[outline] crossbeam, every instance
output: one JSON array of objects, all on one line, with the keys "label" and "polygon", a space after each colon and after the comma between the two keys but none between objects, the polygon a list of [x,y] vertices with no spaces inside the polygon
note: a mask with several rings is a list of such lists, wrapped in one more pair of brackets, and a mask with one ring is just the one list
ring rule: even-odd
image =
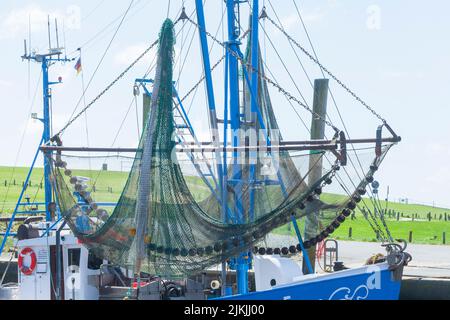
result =
[{"label": "crossbeam", "polygon": [[[288,151],[303,151],[338,150],[337,144],[329,143],[331,144],[322,144],[300,145],[293,144],[289,145],[271,146],[247,146],[231,147],[233,146],[215,148],[217,147],[202,146],[182,147],[176,147],[176,153],[201,153],[224,152],[228,153],[233,152],[265,152]],[[76,147],[43,146],[42,146],[40,150],[47,153],[50,152],[67,152],[114,153],[135,153],[143,150],[134,148],[118,148]]]},{"label": "crossbeam", "polygon": [[[300,145],[323,145],[330,144],[334,143],[334,140],[305,140],[303,141],[283,141],[277,142],[279,146]],[[371,144],[379,142],[379,140],[375,138],[368,138],[364,139],[350,139],[346,140],[346,144]],[[393,137],[391,138],[385,138],[381,139],[381,143],[397,143],[401,142],[401,137]],[[200,142],[199,144],[203,146],[208,146],[214,144],[211,142]],[[190,143],[190,145],[196,145],[196,143]]]},{"label": "crossbeam", "polygon": [[[310,140],[306,141],[283,141],[278,143],[278,145],[266,146],[245,146],[233,147],[230,145],[217,147],[213,147],[213,142],[190,143],[191,147],[176,148],[178,153],[196,153],[225,152],[245,152],[254,151],[258,152],[285,151],[335,151],[339,149],[337,141],[331,140]],[[135,153],[142,150],[135,148],[114,148],[92,147],[74,147],[52,146],[43,145],[40,149],[43,152],[66,152],[119,153]],[[374,139],[370,138],[366,139],[349,139],[345,141],[347,145],[362,144],[391,143],[397,143],[401,141],[401,137],[391,137],[393,138]]]}]

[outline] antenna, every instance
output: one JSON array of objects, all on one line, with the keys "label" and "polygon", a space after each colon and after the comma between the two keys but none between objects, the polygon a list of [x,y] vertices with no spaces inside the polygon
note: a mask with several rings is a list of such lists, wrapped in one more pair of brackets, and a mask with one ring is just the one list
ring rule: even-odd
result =
[{"label": "antenna", "polygon": [[63,41],[64,51],[65,57],[67,57],[66,36],[65,25],[65,21],[63,18]]},{"label": "antenna", "polygon": [[51,37],[50,22],[50,17],[48,14],[48,36],[49,46],[49,50],[50,52],[52,48],[51,43]]},{"label": "antenna", "polygon": [[27,41],[28,40],[24,39],[24,54],[22,58],[23,60],[27,55],[28,54],[27,47]]},{"label": "antenna", "polygon": [[57,49],[60,49],[59,40],[58,22],[57,18],[55,18],[55,23],[56,37],[57,45]]},{"label": "antenna", "polygon": [[[31,14],[29,14],[28,24],[28,28],[29,36],[28,34],[29,42],[29,48],[28,57],[32,56],[31,55],[32,48],[31,35]],[[28,89],[28,99],[30,98],[30,94],[31,94],[30,90],[31,86],[31,62],[28,58],[28,81],[27,85]],[[27,56],[27,52],[26,43],[25,41],[25,56]]]},{"label": "antenna", "polygon": [[29,48],[29,53],[27,54],[31,55],[32,47],[31,32],[31,15],[29,15],[29,22],[28,20],[29,24],[28,28],[29,36],[28,34],[29,38],[28,40]]}]

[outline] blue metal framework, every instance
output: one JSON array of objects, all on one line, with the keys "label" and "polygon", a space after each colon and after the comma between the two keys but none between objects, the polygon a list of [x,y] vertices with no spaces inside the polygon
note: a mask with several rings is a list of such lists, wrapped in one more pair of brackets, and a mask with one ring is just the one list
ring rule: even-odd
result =
[{"label": "blue metal framework", "polygon": [[[50,53],[46,54],[29,54],[25,53],[22,57],[23,60],[33,61],[41,64],[43,84],[43,118],[39,119],[43,124],[43,132],[39,147],[43,144],[49,143],[51,138],[51,121],[52,117],[50,107],[52,95],[51,86],[61,83],[62,79],[56,82],[49,81],[49,69],[56,63],[61,63],[73,61],[73,59],[61,58],[62,52],[50,49]],[[19,211],[20,207],[25,205],[22,202],[40,153],[40,149],[38,148],[30,168],[22,190],[13,213],[9,222],[0,247],[0,254],[2,254],[9,237],[14,235],[12,230],[17,214],[32,215],[45,213],[46,221],[51,222],[52,219],[50,211],[48,209],[48,205],[54,201],[51,180],[51,164],[49,159],[51,152],[44,152],[44,181],[45,203],[25,203],[29,206],[33,205],[35,206],[44,205],[46,210],[28,211]]]},{"label": "blue metal framework", "polygon": [[[228,137],[231,132],[231,146],[236,147],[244,145],[243,137],[239,136],[242,120],[247,115],[241,114],[239,86],[240,82],[238,56],[243,57],[240,47],[240,4],[248,1],[236,0],[226,0],[227,22],[227,32],[228,38],[226,42],[224,85],[224,117],[223,144],[228,146]],[[234,189],[234,208],[228,208],[224,205],[224,210],[232,210],[231,220],[224,212],[224,221],[230,223],[244,223],[248,222],[244,216],[246,209],[250,220],[254,218],[254,192],[250,190],[250,202],[248,208],[244,208],[239,196],[245,183],[254,184],[261,182],[255,180],[256,170],[255,160],[257,156],[256,152],[249,152],[250,177],[244,182],[238,151],[231,154],[232,179],[228,179],[227,155],[225,151],[223,155],[217,154],[216,159],[217,163],[222,165],[221,170],[218,166],[218,179],[221,183],[223,204],[227,204],[228,194],[228,186],[232,185]],[[267,130],[258,104],[259,58],[259,0],[252,0],[251,43],[252,54],[251,60],[252,69],[250,73],[243,67],[243,80],[248,87],[250,92],[251,114],[250,119],[244,119],[254,125],[258,123],[263,131]],[[200,39],[206,86],[210,111],[210,124],[213,131],[213,142],[217,144],[219,140],[217,128],[217,118],[215,112],[214,92],[211,74],[204,11],[202,0],[196,0],[197,22],[199,26]],[[248,273],[251,262],[251,252],[245,252],[230,261],[230,268],[236,270],[237,278],[237,294],[248,294]],[[293,217],[292,222],[296,230],[300,245],[304,253],[304,257],[308,259],[297,222]],[[285,192],[283,182],[280,175],[278,181],[263,181],[263,183],[280,185]],[[267,134],[266,139],[269,146],[271,145],[270,138]],[[313,270],[309,261],[307,261],[309,269]],[[227,274],[223,273],[223,282]]]}]

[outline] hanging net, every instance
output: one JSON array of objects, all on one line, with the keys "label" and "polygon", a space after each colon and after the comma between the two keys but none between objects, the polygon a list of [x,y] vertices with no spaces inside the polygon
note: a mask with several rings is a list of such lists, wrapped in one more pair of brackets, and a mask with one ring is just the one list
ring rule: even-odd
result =
[{"label": "hanging net", "polygon": [[[367,173],[351,192],[337,203],[327,204],[319,200],[321,194],[333,181],[340,166],[334,161],[317,181],[307,181],[309,174],[314,164],[324,160],[328,152],[316,152],[313,163],[309,154],[285,151],[257,153],[251,151],[239,152],[239,157],[229,158],[224,166],[228,169],[222,182],[227,187],[215,189],[200,200],[196,195],[195,184],[201,184],[201,178],[186,177],[178,160],[174,121],[173,54],[175,40],[173,23],[166,19],[160,33],[159,46],[150,111],[129,175],[117,204],[112,210],[105,209],[94,201],[92,192],[75,170],[69,170],[60,153],[54,162],[54,186],[60,210],[77,237],[96,255],[118,265],[131,266],[136,270],[169,277],[196,274],[207,268],[225,261],[243,252],[249,252],[273,230],[289,222],[293,215],[297,218],[314,215],[319,221],[313,229],[307,232],[311,238],[306,239],[309,246],[324,239],[334,231],[356,207],[372,177],[383,159],[388,147],[368,167]],[[260,75],[257,97],[260,115],[251,108],[251,93],[248,87],[244,88],[245,129],[256,128],[259,133],[255,139],[242,139],[248,146],[274,144],[282,140],[273,110],[266,81]],[[289,247],[291,254],[300,250],[299,245]],[[265,72],[260,61],[260,74]],[[251,50],[246,59],[251,59]],[[234,162],[241,159],[240,165]]]}]

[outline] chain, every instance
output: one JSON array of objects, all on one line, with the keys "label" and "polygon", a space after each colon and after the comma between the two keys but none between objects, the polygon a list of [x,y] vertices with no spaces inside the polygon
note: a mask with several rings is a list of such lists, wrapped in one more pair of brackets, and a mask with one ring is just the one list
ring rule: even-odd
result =
[{"label": "chain", "polygon": [[388,122],[363,100],[357,95],[347,86],[332,73],[313,56],[303,47],[294,39],[281,27],[273,20],[266,14],[265,17],[296,46],[315,63],[326,73],[343,88],[360,103],[376,117],[384,123],[386,124]]},{"label": "chain", "polygon": [[157,45],[159,41],[157,40],[150,46],[130,65],[113,81],[85,107],[73,118],[53,137],[59,136],[79,118],[93,105],[104,95],[121,79],[149,52]]},{"label": "chain", "polygon": [[[291,94],[286,90],[279,85],[274,81],[263,74],[258,70],[257,70],[251,65],[245,62],[243,58],[239,56],[239,54],[232,50],[226,45],[219,40],[209,32],[203,29],[202,31],[210,38],[215,42],[224,48],[234,57],[242,64],[240,65],[247,67],[250,71],[258,74],[261,78],[265,80],[274,87],[278,89],[282,94],[286,96],[286,98],[296,103],[302,107],[310,113],[317,119],[321,120],[327,125],[334,129],[337,132],[341,131],[329,121],[315,112],[309,107]],[[200,30],[200,26],[194,21],[191,19],[186,19],[190,22]],[[244,35],[248,35],[247,31]]]},{"label": "chain", "polygon": [[[53,136],[55,137],[59,136],[79,118],[93,105],[104,95],[120,80],[147,54],[159,43],[159,40],[156,40],[137,58],[113,81],[101,92],[73,118],[56,134]],[[174,26],[177,25],[181,18],[174,23]]]}]

